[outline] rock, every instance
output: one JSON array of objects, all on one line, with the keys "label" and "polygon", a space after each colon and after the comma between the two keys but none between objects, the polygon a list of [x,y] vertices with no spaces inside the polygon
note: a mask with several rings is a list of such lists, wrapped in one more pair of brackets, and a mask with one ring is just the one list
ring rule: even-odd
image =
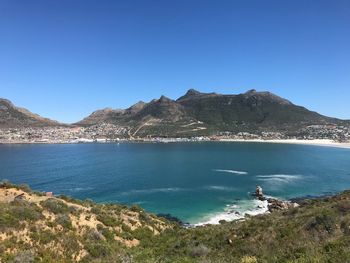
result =
[{"label": "rock", "polygon": [[[252,195],[254,196],[261,201],[263,201],[267,200],[268,204],[268,210],[269,212],[281,210],[285,210],[290,208],[294,208],[299,206],[297,203],[289,201],[280,200],[272,198],[266,198],[264,197],[262,187],[258,186],[257,186],[254,194]],[[263,208],[263,206],[262,205],[258,205],[257,208]]]},{"label": "rock", "polygon": [[267,198],[268,204],[268,208],[269,212],[277,211],[280,210],[284,210],[297,207],[300,206],[296,203],[295,203],[288,201],[279,200],[271,198],[269,198],[268,200]]},{"label": "rock", "polygon": [[254,194],[252,195],[254,196],[260,200],[262,201],[266,200],[266,199],[263,194],[263,191],[261,186],[257,186]]},{"label": "rock", "polygon": [[25,200],[26,199],[24,193],[23,193],[21,194],[20,194],[14,197],[14,200],[18,201],[19,200]]}]

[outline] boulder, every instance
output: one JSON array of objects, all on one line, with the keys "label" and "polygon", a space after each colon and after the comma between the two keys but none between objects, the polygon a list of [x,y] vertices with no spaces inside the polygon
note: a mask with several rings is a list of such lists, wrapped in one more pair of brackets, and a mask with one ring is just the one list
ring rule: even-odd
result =
[{"label": "boulder", "polygon": [[288,201],[279,200],[271,198],[269,198],[268,200],[267,198],[268,204],[268,208],[269,212],[277,211],[280,210],[284,210],[300,206],[296,203],[295,203]]}]

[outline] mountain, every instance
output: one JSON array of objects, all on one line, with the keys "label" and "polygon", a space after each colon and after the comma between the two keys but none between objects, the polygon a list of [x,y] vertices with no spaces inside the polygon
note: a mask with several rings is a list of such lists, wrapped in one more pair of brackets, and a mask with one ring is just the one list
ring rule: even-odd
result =
[{"label": "mountain", "polygon": [[54,126],[58,126],[63,125],[58,122],[51,120],[47,118],[44,118],[27,110],[27,109],[16,107],[10,100],[0,98],[0,128],[8,128],[31,127],[35,127]]},{"label": "mountain", "polygon": [[123,110],[102,112],[97,116],[95,112],[82,121],[78,122],[77,125],[91,125],[103,122],[110,123],[128,128],[133,136],[174,136],[178,137],[200,135],[214,135],[220,132],[249,132],[256,133],[265,131],[274,132],[285,132],[292,133],[309,125],[342,124],[349,124],[349,122],[324,116],[300,106],[298,106],[287,100],[269,92],[259,92],[255,90],[250,90],[244,93],[236,95],[226,95],[214,93],[203,93],[190,88],[186,94],[175,100],[163,96],[148,103],[143,103],[137,107],[133,106],[127,110]]},{"label": "mountain", "polygon": [[80,125],[85,126],[93,125],[100,122],[103,122],[110,119],[108,117],[122,114],[125,111],[120,109],[104,108],[106,109],[98,110],[94,111],[93,113],[79,122]]}]

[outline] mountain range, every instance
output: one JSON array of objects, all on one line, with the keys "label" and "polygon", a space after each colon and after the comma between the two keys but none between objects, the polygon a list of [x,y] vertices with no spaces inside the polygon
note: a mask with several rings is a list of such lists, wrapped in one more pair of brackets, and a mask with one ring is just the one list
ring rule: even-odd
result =
[{"label": "mountain range", "polygon": [[45,118],[31,112],[26,109],[17,107],[9,100],[0,98],[0,128],[8,128],[31,127],[37,127],[54,126],[58,126],[65,125],[56,121]]},{"label": "mountain range", "polygon": [[85,126],[94,125],[103,122],[112,123],[117,125],[126,126],[131,128],[131,135],[143,137],[148,135],[167,136],[178,136],[209,135],[225,131],[236,133],[239,132],[255,132],[268,131],[291,132],[296,131],[303,127],[314,124],[346,124],[349,122],[324,116],[300,106],[298,106],[287,100],[269,92],[258,92],[255,90],[250,90],[242,94],[234,95],[225,95],[214,93],[203,93],[190,88],[186,94],[175,100],[163,96],[148,103],[141,101],[127,109],[123,110],[119,109],[107,109],[96,111],[81,121],[74,124]]},{"label": "mountain range", "polygon": [[[162,96],[147,103],[141,101],[126,109],[117,109],[107,108],[96,111],[82,120],[71,125],[78,126],[89,126],[107,123],[127,128],[131,137],[136,136],[140,137],[151,136],[174,136],[179,137],[199,135],[210,135],[222,132],[260,132],[264,131],[277,132],[287,132],[292,133],[309,125],[323,125],[327,124],[344,125],[349,125],[349,121],[328,117],[294,104],[286,99],[269,92],[259,92],[255,90],[250,90],[244,93],[236,95],[226,95],[214,93],[203,93],[190,88],[186,94],[175,100]],[[41,117],[24,109],[15,107],[10,101],[0,98],[0,127],[56,126],[65,125],[55,121]]]}]

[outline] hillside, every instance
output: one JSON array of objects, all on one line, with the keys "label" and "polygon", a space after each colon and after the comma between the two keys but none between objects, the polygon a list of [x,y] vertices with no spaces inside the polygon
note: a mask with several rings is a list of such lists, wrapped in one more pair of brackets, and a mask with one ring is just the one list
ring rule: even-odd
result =
[{"label": "hillside", "polygon": [[27,110],[23,108],[16,107],[11,101],[4,99],[0,99],[0,128],[10,128],[33,127],[57,126],[61,126],[62,124],[52,120],[42,117]]},{"label": "hillside", "polygon": [[179,229],[169,230],[154,238],[151,243],[143,242],[134,249],[136,262],[229,262],[252,263],[262,262],[267,263],[293,262],[298,263],[314,262],[320,263],[324,262],[341,263],[350,262],[350,190],[328,198],[299,201],[299,207],[281,211],[276,211],[268,214],[247,218],[243,221],[225,222],[219,225],[204,226],[192,229]]},{"label": "hillside", "polygon": [[78,261],[87,262],[100,262],[100,259],[108,258],[109,262],[115,262],[123,258],[128,258],[127,249],[139,245],[140,239],[158,234],[168,228],[173,227],[170,223],[145,212],[140,208],[136,206],[131,207],[115,204],[98,205],[90,201],[79,201],[64,196],[56,197],[46,196],[45,194],[32,192],[27,186],[17,186],[3,182],[0,186],[0,262],[34,262],[29,259],[39,262],[74,262]]},{"label": "hillside", "polygon": [[78,125],[94,125],[105,122],[124,127],[129,130],[131,136],[145,137],[148,136],[164,136],[179,137],[205,135],[213,135],[223,132],[230,132],[234,133],[243,132],[250,132],[257,133],[265,131],[272,132],[282,132],[292,134],[310,125],[342,124],[349,125],[349,122],[324,116],[300,106],[295,105],[289,101],[269,92],[258,92],[254,90],[247,91],[246,93],[235,95],[225,95],[214,93],[204,93],[191,89],[183,96],[175,100],[163,96],[148,103],[144,103],[139,107],[135,108],[134,106],[125,110],[118,110],[100,111],[98,116],[95,112],[80,122],[76,123]]},{"label": "hillside", "polygon": [[195,228],[183,228],[166,220],[147,213],[138,207],[128,207],[116,204],[103,205],[87,201],[80,201],[65,197],[49,197],[31,191],[25,186],[20,187],[6,183],[2,183],[0,189],[0,262],[148,262],[238,262],[243,263],[266,262],[349,262],[350,254],[350,190],[334,196],[321,199],[300,200],[298,207],[253,217],[246,217],[244,221],[223,222],[219,225],[204,226]]}]

